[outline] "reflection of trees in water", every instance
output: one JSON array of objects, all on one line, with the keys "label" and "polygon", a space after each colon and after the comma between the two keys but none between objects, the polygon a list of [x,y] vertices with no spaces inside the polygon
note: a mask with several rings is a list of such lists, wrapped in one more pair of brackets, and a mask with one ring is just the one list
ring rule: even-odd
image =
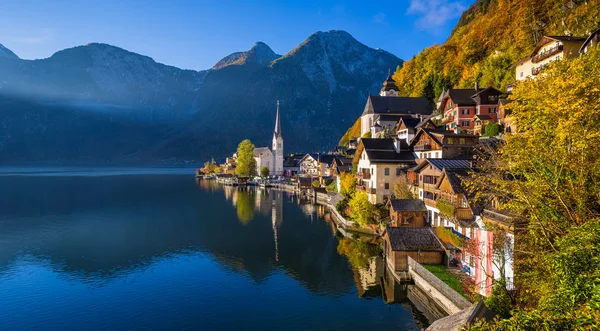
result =
[{"label": "reflection of trees in water", "polygon": [[365,268],[369,263],[369,258],[376,256],[381,255],[381,248],[377,245],[369,243],[364,240],[360,239],[351,239],[344,237],[340,237],[337,248],[337,252],[347,257],[350,263],[353,268]]},{"label": "reflection of trees in water", "polygon": [[241,190],[237,192],[237,213],[238,219],[241,223],[245,225],[249,223],[254,217],[254,202],[251,198],[249,192]]}]

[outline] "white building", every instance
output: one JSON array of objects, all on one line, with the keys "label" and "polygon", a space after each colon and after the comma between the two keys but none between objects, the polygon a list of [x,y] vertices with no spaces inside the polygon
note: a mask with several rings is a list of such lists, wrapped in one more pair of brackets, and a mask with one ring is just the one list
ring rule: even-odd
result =
[{"label": "white building", "polygon": [[260,172],[263,167],[267,167],[269,169],[269,173],[272,174],[274,170],[274,162],[273,164],[274,159],[273,154],[268,147],[254,148],[254,157],[256,161],[257,167],[257,171],[260,175]]}]

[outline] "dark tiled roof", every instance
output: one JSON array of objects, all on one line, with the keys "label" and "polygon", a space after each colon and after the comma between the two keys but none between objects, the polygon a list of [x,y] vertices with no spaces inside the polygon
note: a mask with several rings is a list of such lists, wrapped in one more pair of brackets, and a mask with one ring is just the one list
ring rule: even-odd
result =
[{"label": "dark tiled roof", "polygon": [[367,155],[371,163],[402,163],[413,164],[416,162],[413,154],[408,151],[397,153],[394,151],[367,151]]},{"label": "dark tiled roof", "polygon": [[362,138],[361,141],[366,151],[373,150],[386,150],[384,151],[394,150],[394,144],[393,139],[389,138],[382,139],[374,138]]},{"label": "dark tiled roof", "polygon": [[422,200],[414,199],[392,199],[391,201],[390,199],[391,208],[396,211],[427,211],[426,207],[423,201]]},{"label": "dark tiled roof", "polygon": [[455,193],[461,193],[466,195],[466,193],[462,186],[462,182],[463,178],[468,178],[469,176],[468,172],[464,169],[451,169],[453,170],[446,169],[445,172],[446,178],[447,178],[450,185]]},{"label": "dark tiled roof", "polygon": [[395,122],[399,121],[402,117],[399,115],[378,115],[380,116],[376,119],[379,121]]},{"label": "dark tiled roof", "polygon": [[434,125],[436,124],[432,122],[434,121],[430,121],[432,120],[428,118],[427,119],[423,119],[423,121],[419,122],[415,127],[415,128],[419,128],[423,126],[429,122],[430,122]]},{"label": "dark tiled roof", "polygon": [[432,106],[428,99],[421,97],[394,97],[371,96],[370,95],[364,110],[363,115],[368,114],[389,114],[406,115],[417,114],[428,115],[433,112]]},{"label": "dark tiled roof", "polygon": [[427,159],[427,162],[431,165],[440,170],[447,169],[468,169],[472,167],[472,160],[449,159]]},{"label": "dark tiled roof", "polygon": [[387,227],[386,231],[389,238],[390,245],[393,251],[444,251],[442,246],[431,229],[432,228],[425,227],[421,228]]},{"label": "dark tiled roof", "polygon": [[472,94],[471,98],[474,98],[485,91],[491,91],[496,92],[496,95],[501,95],[504,93],[499,90],[491,86],[486,88],[477,90],[477,91],[473,96]]},{"label": "dark tiled roof", "polygon": [[336,157],[335,155],[329,154],[318,154],[318,161],[325,164],[330,165],[333,163]]},{"label": "dark tiled roof", "polygon": [[406,128],[416,128],[421,122],[420,118],[408,117],[404,117],[399,121],[403,122]]},{"label": "dark tiled roof", "polygon": [[351,158],[336,157],[335,160],[336,166],[341,166],[350,165],[351,167],[353,159]]},{"label": "dark tiled roof", "polygon": [[478,90],[472,89],[453,89],[449,90],[449,95],[453,102],[458,105],[461,106],[472,106],[476,105],[476,102],[472,98],[473,95],[479,92]]},{"label": "dark tiled roof", "polygon": [[484,114],[478,114],[480,115],[475,115],[478,119],[483,120],[492,120],[492,117],[490,115]]},{"label": "dark tiled roof", "polygon": [[584,41],[587,39],[584,37],[566,36],[545,36],[548,38],[559,41]]}]

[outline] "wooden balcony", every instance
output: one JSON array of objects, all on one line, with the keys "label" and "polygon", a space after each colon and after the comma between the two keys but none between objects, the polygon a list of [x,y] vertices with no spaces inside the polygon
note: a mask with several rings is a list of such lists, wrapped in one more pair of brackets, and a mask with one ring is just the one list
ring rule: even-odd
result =
[{"label": "wooden balcony", "polygon": [[447,116],[449,117],[444,117],[442,120],[442,124],[444,124],[454,122],[454,116]]},{"label": "wooden balcony", "polygon": [[370,172],[365,172],[359,171],[361,172],[357,172],[357,178],[359,179],[363,179],[370,180],[371,178],[371,176]]},{"label": "wooden balcony", "polygon": [[531,62],[533,63],[537,63],[542,61],[550,57],[563,51],[563,45],[561,44],[562,45],[557,45],[532,57]]},{"label": "wooden balcony", "polygon": [[431,144],[421,144],[419,145],[415,145],[414,147],[414,151],[430,151],[431,149]]},{"label": "wooden balcony", "polygon": [[542,71],[549,65],[547,64],[545,64],[540,66],[532,68],[532,75],[535,76],[537,75]]},{"label": "wooden balcony", "polygon": [[424,198],[423,199],[424,203],[428,206],[436,208],[437,201],[432,199]]}]

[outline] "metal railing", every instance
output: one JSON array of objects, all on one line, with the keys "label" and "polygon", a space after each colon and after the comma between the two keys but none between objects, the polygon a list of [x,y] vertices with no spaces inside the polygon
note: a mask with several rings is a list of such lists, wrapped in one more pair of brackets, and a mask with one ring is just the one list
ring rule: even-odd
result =
[{"label": "metal railing", "polygon": [[536,63],[540,62],[549,57],[559,53],[563,50],[563,45],[561,44],[562,45],[557,45],[546,50],[532,57],[531,61],[532,63]]}]

